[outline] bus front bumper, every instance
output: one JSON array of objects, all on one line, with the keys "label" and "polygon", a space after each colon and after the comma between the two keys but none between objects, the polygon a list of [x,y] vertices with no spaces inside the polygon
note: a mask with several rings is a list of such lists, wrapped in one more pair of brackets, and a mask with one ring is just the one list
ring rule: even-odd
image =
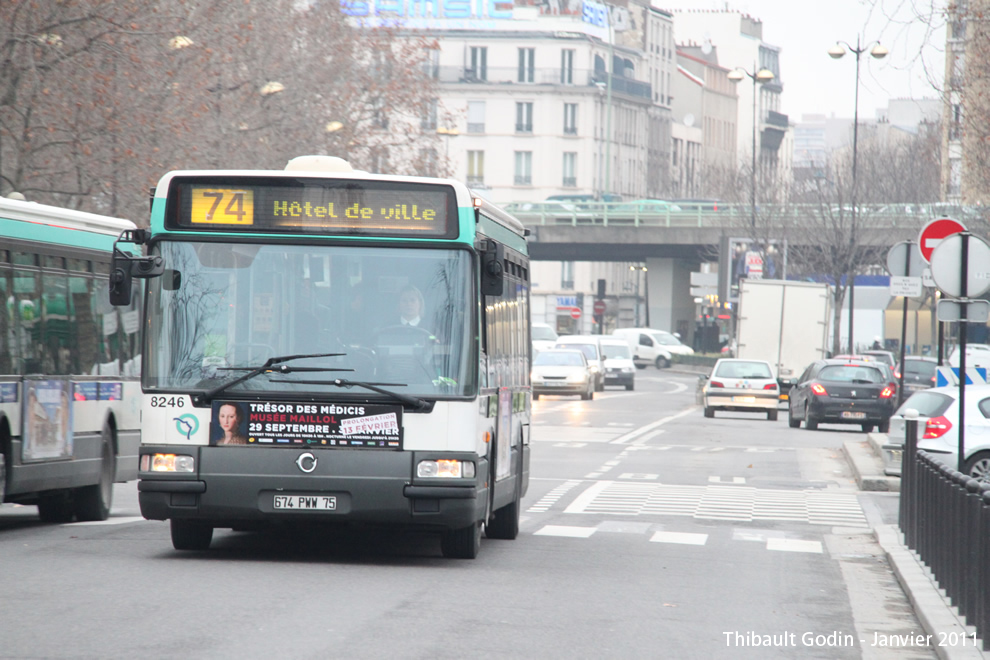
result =
[{"label": "bus front bumper", "polygon": [[[312,522],[396,526],[431,529],[460,529],[482,519],[485,513],[488,491],[486,487],[487,459],[460,453],[461,460],[478,462],[475,478],[425,479],[412,477],[417,461],[439,457],[441,452],[395,452],[371,450],[313,450],[319,461],[311,473],[303,473],[294,463],[301,450],[246,447],[204,447],[199,449],[198,474],[168,475],[141,473],[138,487],[141,512],[146,519],[161,520],[176,518],[202,521],[217,527],[233,527],[249,524]],[[282,510],[276,508],[275,497],[284,495],[332,498],[333,508],[315,510]],[[450,452],[442,452],[444,458],[458,457]],[[143,447],[142,454],[151,449]]]}]

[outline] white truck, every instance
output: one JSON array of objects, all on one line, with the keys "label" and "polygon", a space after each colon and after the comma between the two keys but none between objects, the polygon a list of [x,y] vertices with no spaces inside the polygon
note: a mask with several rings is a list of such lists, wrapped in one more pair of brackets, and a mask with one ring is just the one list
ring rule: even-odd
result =
[{"label": "white truck", "polygon": [[739,304],[736,337],[736,357],[764,360],[773,365],[780,388],[781,399],[786,399],[790,388],[809,364],[828,355],[828,342],[831,319],[831,292],[828,284],[782,280],[764,280],[746,279],[740,281]]}]

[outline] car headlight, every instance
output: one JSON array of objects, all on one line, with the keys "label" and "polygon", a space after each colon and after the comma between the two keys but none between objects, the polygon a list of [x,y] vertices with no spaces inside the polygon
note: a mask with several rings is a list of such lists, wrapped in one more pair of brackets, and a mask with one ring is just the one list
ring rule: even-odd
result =
[{"label": "car headlight", "polygon": [[567,377],[567,382],[574,383],[580,383],[587,382],[588,378],[588,373],[577,373],[571,375]]},{"label": "car headlight", "polygon": [[598,373],[600,371],[600,367],[597,365],[591,365],[590,368],[591,372],[596,373]]},{"label": "car headlight", "polygon": [[625,373],[632,373],[636,372],[634,367],[630,367],[626,366],[628,367],[623,367],[622,370]]}]

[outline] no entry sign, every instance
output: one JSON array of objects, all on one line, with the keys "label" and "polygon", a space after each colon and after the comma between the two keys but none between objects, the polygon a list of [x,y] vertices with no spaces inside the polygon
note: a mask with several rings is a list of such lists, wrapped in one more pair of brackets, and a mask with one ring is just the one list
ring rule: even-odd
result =
[{"label": "no entry sign", "polygon": [[930,263],[932,252],[941,241],[949,236],[966,230],[965,226],[955,220],[948,218],[942,218],[931,221],[924,226],[919,234],[918,243],[921,254],[924,260]]}]

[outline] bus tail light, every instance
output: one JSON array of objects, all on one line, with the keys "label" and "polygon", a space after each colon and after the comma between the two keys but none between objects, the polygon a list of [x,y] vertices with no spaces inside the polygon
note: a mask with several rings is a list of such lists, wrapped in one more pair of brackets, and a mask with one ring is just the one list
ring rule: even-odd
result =
[{"label": "bus tail light", "polygon": [[145,472],[162,472],[193,473],[195,470],[195,460],[193,456],[186,455],[164,454],[146,454],[141,456],[140,463],[140,471]]},{"label": "bus tail light", "polygon": [[424,478],[475,478],[475,462],[454,460],[452,459],[438,459],[436,460],[424,460],[419,462],[417,466],[417,477]]}]

